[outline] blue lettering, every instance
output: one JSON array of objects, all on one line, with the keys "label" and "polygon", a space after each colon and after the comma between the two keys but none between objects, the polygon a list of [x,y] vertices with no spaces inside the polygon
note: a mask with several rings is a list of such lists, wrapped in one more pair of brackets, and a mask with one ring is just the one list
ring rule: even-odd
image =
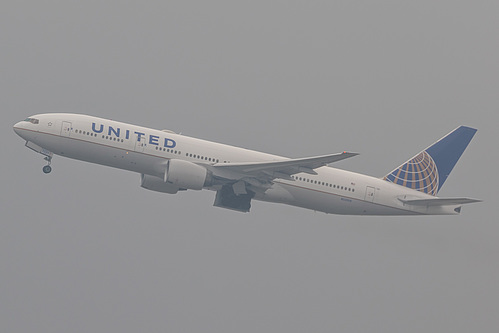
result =
[{"label": "blue lettering", "polygon": [[95,133],[99,133],[103,132],[103,130],[104,126],[101,123],[100,128],[98,131],[95,127],[96,124],[94,123],[92,123],[92,129]]},{"label": "blue lettering", "polygon": [[117,128],[116,130],[110,126],[109,125],[108,134],[110,137],[112,132],[113,134],[114,132],[115,136],[119,137],[120,135],[120,128]]},{"label": "blue lettering", "polygon": [[176,146],[176,142],[173,140],[166,138],[165,137],[164,143],[164,147],[169,148],[174,148]]},{"label": "blue lettering", "polygon": [[128,139],[129,139],[129,137],[130,131],[128,130],[126,130],[126,134],[125,138]]},{"label": "blue lettering", "polygon": [[158,136],[150,135],[149,138],[149,144],[158,145],[159,136],[158,138]]},{"label": "blue lettering", "polygon": [[145,134],[143,133],[138,132],[134,132],[136,135],[137,133],[137,141],[141,142],[139,141],[141,141],[141,136],[145,136]]}]

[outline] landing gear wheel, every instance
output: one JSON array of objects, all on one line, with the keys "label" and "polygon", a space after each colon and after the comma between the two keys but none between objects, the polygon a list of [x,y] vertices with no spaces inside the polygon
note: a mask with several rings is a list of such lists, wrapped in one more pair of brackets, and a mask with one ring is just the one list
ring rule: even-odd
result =
[{"label": "landing gear wheel", "polygon": [[42,168],[44,169],[42,169],[45,174],[46,174],[50,173],[52,169],[50,165],[47,165]]}]

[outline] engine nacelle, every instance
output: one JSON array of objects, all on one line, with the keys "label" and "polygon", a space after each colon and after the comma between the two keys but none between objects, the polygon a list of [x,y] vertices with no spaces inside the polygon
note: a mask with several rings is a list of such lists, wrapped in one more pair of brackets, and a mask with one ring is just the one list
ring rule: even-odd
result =
[{"label": "engine nacelle", "polygon": [[145,188],[149,190],[160,192],[172,194],[176,194],[179,190],[179,187],[176,186],[169,183],[165,183],[163,179],[154,176],[141,174],[141,187]]},{"label": "engine nacelle", "polygon": [[207,169],[202,166],[198,165],[194,163],[182,160],[176,159],[171,159],[168,163],[167,172],[166,170],[167,178],[167,183],[168,183],[182,189],[201,190],[205,185],[210,177],[209,177]]}]

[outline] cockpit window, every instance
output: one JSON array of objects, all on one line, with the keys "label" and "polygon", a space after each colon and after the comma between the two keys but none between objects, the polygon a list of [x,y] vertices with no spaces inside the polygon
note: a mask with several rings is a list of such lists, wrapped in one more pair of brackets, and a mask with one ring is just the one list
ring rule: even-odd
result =
[{"label": "cockpit window", "polygon": [[39,124],[39,120],[34,118],[27,118],[23,121],[31,122],[29,123],[35,124]]}]

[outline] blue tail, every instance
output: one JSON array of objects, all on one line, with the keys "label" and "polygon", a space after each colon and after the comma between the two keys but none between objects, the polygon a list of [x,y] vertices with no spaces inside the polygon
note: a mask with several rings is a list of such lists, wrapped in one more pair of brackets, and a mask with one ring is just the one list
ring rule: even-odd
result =
[{"label": "blue tail", "polygon": [[477,130],[466,126],[461,126],[456,129],[397,168],[384,177],[384,180],[429,194],[436,195],[444,183],[471,140],[475,134]]}]

